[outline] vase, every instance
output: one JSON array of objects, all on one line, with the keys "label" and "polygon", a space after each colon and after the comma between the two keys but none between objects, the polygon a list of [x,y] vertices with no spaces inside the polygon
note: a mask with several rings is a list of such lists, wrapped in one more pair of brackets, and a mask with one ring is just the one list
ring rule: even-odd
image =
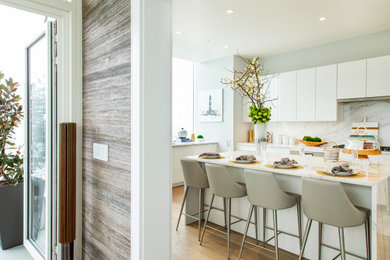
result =
[{"label": "vase", "polygon": [[254,138],[255,142],[260,142],[258,141],[262,138],[266,138],[267,129],[266,128],[266,124],[264,124],[256,123],[254,126]]},{"label": "vase", "polygon": [[264,141],[266,137],[267,130],[266,129],[266,124],[264,124],[256,123],[254,126],[254,134],[255,152],[258,156],[259,155],[263,152],[262,149],[261,145],[261,141],[265,142]]}]

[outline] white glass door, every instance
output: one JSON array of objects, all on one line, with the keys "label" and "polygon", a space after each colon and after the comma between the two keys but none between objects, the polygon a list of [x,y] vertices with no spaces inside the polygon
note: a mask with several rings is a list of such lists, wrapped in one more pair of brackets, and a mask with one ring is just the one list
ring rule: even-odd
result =
[{"label": "white glass door", "polygon": [[56,210],[56,158],[57,160],[56,151],[57,144],[56,135],[56,84],[55,50],[56,45],[53,38],[55,31],[56,22],[48,22],[48,29],[40,35],[26,48],[27,80],[26,128],[27,132],[26,144],[25,177],[25,246],[35,258],[48,259],[52,259],[56,257],[55,251],[56,233]]}]

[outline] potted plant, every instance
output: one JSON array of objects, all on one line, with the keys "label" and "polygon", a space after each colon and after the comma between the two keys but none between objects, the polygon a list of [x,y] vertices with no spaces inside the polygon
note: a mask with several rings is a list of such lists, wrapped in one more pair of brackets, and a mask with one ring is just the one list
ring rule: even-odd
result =
[{"label": "potted plant", "polygon": [[203,135],[197,135],[197,141],[199,142],[203,142],[204,138]]},{"label": "potted plant", "polygon": [[261,138],[266,138],[266,123],[271,120],[271,108],[266,106],[267,103],[276,100],[268,98],[268,89],[269,83],[272,77],[267,77],[261,76],[261,72],[265,69],[259,57],[252,58],[252,60],[239,56],[246,64],[244,72],[233,70],[233,79],[222,79],[222,84],[230,86],[233,90],[238,92],[242,97],[246,97],[251,101],[250,112],[248,115],[254,125],[255,133],[255,141]]},{"label": "potted plant", "polygon": [[3,250],[23,243],[23,159],[20,151],[21,147],[17,147],[14,142],[15,128],[19,126],[23,117],[22,105],[19,103],[21,98],[17,93],[18,83],[14,82],[12,78],[4,79],[4,74],[0,72],[0,237]]}]

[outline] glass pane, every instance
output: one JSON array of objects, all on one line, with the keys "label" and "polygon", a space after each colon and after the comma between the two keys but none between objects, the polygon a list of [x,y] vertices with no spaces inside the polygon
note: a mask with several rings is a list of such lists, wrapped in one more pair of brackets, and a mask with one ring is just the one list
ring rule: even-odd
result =
[{"label": "glass pane", "polygon": [[46,193],[46,183],[48,171],[47,148],[47,130],[48,118],[47,109],[48,81],[47,77],[48,71],[48,59],[47,55],[48,49],[46,37],[44,35],[28,49],[29,89],[29,116],[28,120],[29,142],[29,218],[28,237],[42,254],[45,255],[46,247]]}]

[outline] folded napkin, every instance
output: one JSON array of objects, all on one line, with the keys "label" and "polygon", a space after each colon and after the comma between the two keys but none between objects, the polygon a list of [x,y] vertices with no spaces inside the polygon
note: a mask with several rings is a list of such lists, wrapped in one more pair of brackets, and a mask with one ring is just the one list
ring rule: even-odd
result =
[{"label": "folded napkin", "polygon": [[341,172],[345,172],[352,173],[353,171],[350,166],[351,165],[349,165],[345,163],[334,167],[333,167],[331,171],[333,175],[337,175]]},{"label": "folded napkin", "polygon": [[294,160],[290,160],[289,158],[281,158],[281,160],[280,161],[276,161],[273,163],[273,167],[276,167],[278,165],[293,165],[298,163]]},{"label": "folded napkin", "polygon": [[207,152],[205,153],[203,153],[199,155],[199,157],[203,157],[214,156],[218,156],[219,158],[220,154],[219,153],[215,153]]},{"label": "folded napkin", "polygon": [[247,161],[256,161],[256,157],[252,155],[242,155],[238,157],[234,160],[238,161],[242,161],[240,160]]}]

